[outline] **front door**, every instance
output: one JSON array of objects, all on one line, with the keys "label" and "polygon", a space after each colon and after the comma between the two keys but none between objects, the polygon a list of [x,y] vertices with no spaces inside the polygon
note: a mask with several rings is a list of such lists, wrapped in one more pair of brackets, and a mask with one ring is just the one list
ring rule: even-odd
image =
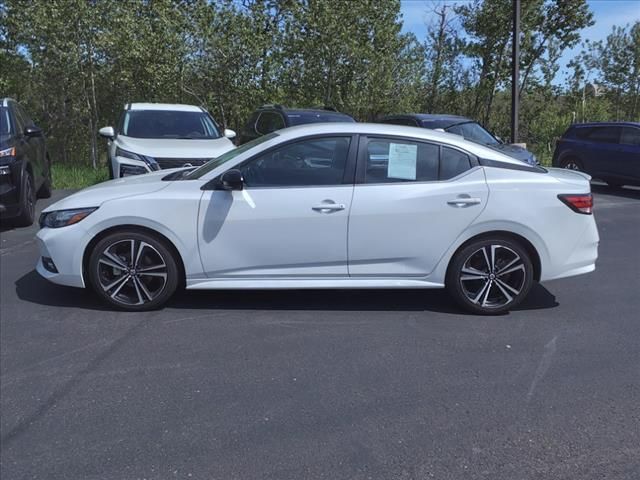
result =
[{"label": "front door", "polygon": [[244,177],[244,189],[239,191],[206,191],[202,197],[199,215],[199,246],[201,258],[206,275],[212,278],[262,278],[347,277],[347,225],[353,190],[347,167],[351,142],[351,136],[309,137],[277,147],[245,162],[239,167]]}]

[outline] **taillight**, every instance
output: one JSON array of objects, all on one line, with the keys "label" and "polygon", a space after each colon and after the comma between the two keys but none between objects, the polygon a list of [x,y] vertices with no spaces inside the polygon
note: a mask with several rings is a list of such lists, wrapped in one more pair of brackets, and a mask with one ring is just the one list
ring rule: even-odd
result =
[{"label": "taillight", "polygon": [[586,194],[562,194],[558,195],[559,199],[575,212],[583,214],[592,214],[593,210],[593,197],[591,193]]}]

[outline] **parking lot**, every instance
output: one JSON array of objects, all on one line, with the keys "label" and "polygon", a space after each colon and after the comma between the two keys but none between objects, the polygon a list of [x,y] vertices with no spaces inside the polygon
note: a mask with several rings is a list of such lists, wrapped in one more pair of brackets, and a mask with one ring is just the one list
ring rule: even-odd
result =
[{"label": "parking lot", "polygon": [[[179,294],[162,312],[122,313],[106,310],[91,293],[49,284],[33,271],[38,254],[33,238],[37,227],[0,233],[1,473],[2,478],[92,479],[183,478],[206,479],[520,479],[640,479],[640,189],[611,190],[594,185],[601,244],[597,270],[592,274],[537,285],[527,301],[508,316],[478,317],[460,313],[441,291],[333,291],[191,292]],[[56,191],[52,200],[38,203],[40,208],[66,193]]]}]

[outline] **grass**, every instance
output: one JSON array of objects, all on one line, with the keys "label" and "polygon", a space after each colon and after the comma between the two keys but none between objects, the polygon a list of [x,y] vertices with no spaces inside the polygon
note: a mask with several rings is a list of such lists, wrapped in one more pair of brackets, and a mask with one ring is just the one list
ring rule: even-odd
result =
[{"label": "grass", "polygon": [[95,169],[91,166],[85,165],[67,165],[54,163],[52,166],[52,172],[53,188],[58,189],[80,189],[105,181],[109,179],[107,168],[102,165]]}]

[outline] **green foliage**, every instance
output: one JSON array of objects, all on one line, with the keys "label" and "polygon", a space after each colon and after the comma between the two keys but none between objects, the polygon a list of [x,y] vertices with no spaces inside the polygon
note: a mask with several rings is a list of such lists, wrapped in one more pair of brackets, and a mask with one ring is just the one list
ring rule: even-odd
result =
[{"label": "green foliage", "polygon": [[[258,104],[280,103],[295,107],[331,105],[361,120],[372,120],[384,113],[419,111],[468,115],[484,123],[502,137],[509,138],[509,120],[511,0],[475,0],[457,5],[424,2],[435,12],[433,25],[426,25],[426,39],[421,45],[413,34],[403,34],[399,0],[91,0],[55,0],[39,1],[3,0],[0,5],[0,94],[19,99],[47,133],[50,154],[56,163],[100,166],[105,147],[96,130],[115,123],[124,103],[139,101],[195,103],[209,109],[222,125],[238,130]],[[523,3],[521,49],[522,139],[541,156],[549,155],[554,141],[571,121],[635,118],[640,114],[640,24],[615,28],[605,42],[588,43],[570,65],[572,76],[563,90],[553,85],[562,53],[580,41],[579,30],[594,22],[585,0],[528,0]],[[585,82],[598,82],[606,87],[605,95],[586,95]],[[86,176],[70,172],[79,182]]]},{"label": "green foliage", "polygon": [[89,165],[70,165],[57,163],[52,164],[52,175],[53,187],[56,189],[78,189],[86,187],[108,180],[109,177],[106,169],[95,169]]}]

